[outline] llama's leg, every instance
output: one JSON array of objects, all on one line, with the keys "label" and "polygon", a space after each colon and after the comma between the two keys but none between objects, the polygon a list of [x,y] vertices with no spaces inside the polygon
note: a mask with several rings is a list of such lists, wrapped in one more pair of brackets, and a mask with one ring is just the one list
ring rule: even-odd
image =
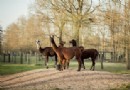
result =
[{"label": "llama's leg", "polygon": [[66,69],[66,60],[63,60],[62,63],[62,64],[63,67],[61,68]]},{"label": "llama's leg", "polygon": [[59,60],[58,64],[57,65],[57,70],[61,71],[62,69],[62,60]]},{"label": "llama's leg", "polygon": [[82,66],[85,70],[84,59],[81,59],[82,63]]},{"label": "llama's leg", "polygon": [[45,63],[44,63],[46,67],[47,65],[47,56],[45,56]]},{"label": "llama's leg", "polygon": [[93,59],[94,64],[93,65],[93,72],[95,70],[95,66],[96,62],[95,64],[95,59]]},{"label": "llama's leg", "polygon": [[69,60],[67,60],[67,69],[69,69]]},{"label": "llama's leg", "polygon": [[46,57],[46,68],[48,69],[49,68],[48,65],[48,61],[49,57],[47,55]]},{"label": "llama's leg", "polygon": [[65,63],[66,65],[66,60],[62,59],[64,60],[61,60],[61,65],[60,63],[61,68],[60,66],[60,71],[63,71],[66,67]]},{"label": "llama's leg", "polygon": [[81,64],[82,64],[80,59],[77,59],[79,66],[78,65],[78,70],[76,71],[80,71],[81,69]]},{"label": "llama's leg", "polygon": [[48,56],[46,56],[45,63],[46,68],[48,69]]},{"label": "llama's leg", "polygon": [[[92,64],[90,70],[91,70],[93,66]],[[93,62],[92,61],[92,63],[93,63]]]},{"label": "llama's leg", "polygon": [[54,68],[56,68],[57,64],[57,55],[55,55],[55,63]]},{"label": "llama's leg", "polygon": [[93,66],[93,61],[91,59],[92,63],[90,70],[92,70]]},{"label": "llama's leg", "polygon": [[91,70],[93,70],[94,72],[95,66],[95,61],[96,60],[92,59],[92,65],[90,69]]}]

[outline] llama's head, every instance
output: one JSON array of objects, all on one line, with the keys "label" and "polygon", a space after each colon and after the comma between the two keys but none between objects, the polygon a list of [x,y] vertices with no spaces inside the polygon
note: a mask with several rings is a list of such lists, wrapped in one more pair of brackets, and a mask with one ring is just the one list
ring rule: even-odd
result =
[{"label": "llama's head", "polygon": [[72,40],[68,42],[74,46],[77,46],[76,40],[72,39]]},{"label": "llama's head", "polygon": [[62,41],[59,43],[59,47],[64,47],[64,44],[67,42]]},{"label": "llama's head", "polygon": [[54,35],[50,35],[50,41],[53,42],[54,42]]},{"label": "llama's head", "polygon": [[40,40],[36,40],[37,49],[39,49],[41,47],[40,44]]}]

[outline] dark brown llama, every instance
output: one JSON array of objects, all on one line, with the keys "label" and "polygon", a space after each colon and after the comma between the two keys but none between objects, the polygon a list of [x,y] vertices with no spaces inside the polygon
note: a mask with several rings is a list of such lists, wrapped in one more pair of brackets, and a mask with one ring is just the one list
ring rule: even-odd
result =
[{"label": "dark brown llama", "polygon": [[[91,68],[89,69],[91,70],[95,70],[95,61],[98,56],[99,53],[98,52],[96,49],[84,49],[84,51],[82,53],[81,58],[84,69],[85,69],[84,60],[85,59],[91,58],[92,64]],[[76,47],[77,46],[76,42],[77,41],[73,39],[68,43],[71,43],[73,47]]]},{"label": "dark brown llama", "polygon": [[55,56],[55,63],[54,67],[57,66],[57,55],[52,48],[53,47],[48,47],[42,48],[39,40],[36,40],[37,49],[39,49],[39,51],[44,57],[45,55],[46,60],[45,58],[45,64],[46,68],[50,68],[48,67],[48,63],[49,57],[51,57]]},{"label": "dark brown llama", "polygon": [[55,51],[58,57],[59,63],[58,61],[59,65],[58,63],[58,68],[59,70],[63,70],[63,67],[67,66],[65,65],[69,63],[70,59],[71,59],[75,56],[78,62],[78,70],[76,71],[80,71],[81,69],[81,57],[82,49],[81,48],[73,47],[57,47],[57,46],[54,40],[54,36],[50,36],[50,41],[52,45],[53,50]]}]

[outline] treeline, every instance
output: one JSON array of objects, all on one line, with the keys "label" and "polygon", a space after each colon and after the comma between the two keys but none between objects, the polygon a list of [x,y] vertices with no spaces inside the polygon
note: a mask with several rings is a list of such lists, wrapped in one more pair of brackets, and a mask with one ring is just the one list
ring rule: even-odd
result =
[{"label": "treeline", "polygon": [[55,34],[59,37],[57,43],[63,40],[63,41],[67,41],[66,46],[71,46],[67,43],[72,39],[75,38],[78,44],[83,46],[86,48],[96,48],[100,51],[105,52],[112,52],[113,57],[112,59],[116,61],[116,57],[120,55],[124,55],[127,63],[127,68],[130,68],[130,61],[129,57],[130,47],[130,29],[129,31],[130,25],[130,1],[128,0],[100,0],[96,2],[93,1],[95,0],[45,0],[47,1],[41,0],[35,0],[35,2],[31,9],[30,13],[34,13],[29,16],[29,18],[21,17],[14,23],[8,26],[4,35],[3,42],[3,50],[6,51],[25,51],[27,52],[31,50],[32,51],[36,51],[36,47],[35,42],[36,39],[40,39],[42,42],[42,46],[50,46],[49,38],[48,35],[51,34]]},{"label": "treeline", "polygon": [[39,39],[43,41],[45,46],[48,43],[45,41],[48,41],[44,38],[46,38],[44,35],[44,33],[41,28],[41,26],[37,17],[33,16],[32,16],[28,19],[27,19],[24,17],[19,18],[17,22],[16,23],[12,23],[12,24],[8,26],[4,35],[3,42],[3,47],[4,51],[9,51],[7,52],[14,51],[24,51],[29,52],[30,50],[34,50],[32,51],[36,50],[36,47],[35,40]]}]

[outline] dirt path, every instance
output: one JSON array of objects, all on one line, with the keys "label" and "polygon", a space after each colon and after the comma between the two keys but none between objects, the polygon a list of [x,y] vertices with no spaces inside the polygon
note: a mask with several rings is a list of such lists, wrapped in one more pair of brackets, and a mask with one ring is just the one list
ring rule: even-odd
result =
[{"label": "dirt path", "polygon": [[4,88],[7,90],[9,89],[10,90],[109,90],[110,88],[119,87],[120,85],[130,83],[130,75],[126,75],[114,74],[107,72],[99,71],[95,71],[83,70],[79,72],[78,73],[75,69],[71,69],[62,71],[58,71],[54,69],[47,69],[45,70],[41,69],[37,69],[39,70],[34,70],[25,72],[12,75],[6,76],[1,76],[0,79],[0,90]]}]

